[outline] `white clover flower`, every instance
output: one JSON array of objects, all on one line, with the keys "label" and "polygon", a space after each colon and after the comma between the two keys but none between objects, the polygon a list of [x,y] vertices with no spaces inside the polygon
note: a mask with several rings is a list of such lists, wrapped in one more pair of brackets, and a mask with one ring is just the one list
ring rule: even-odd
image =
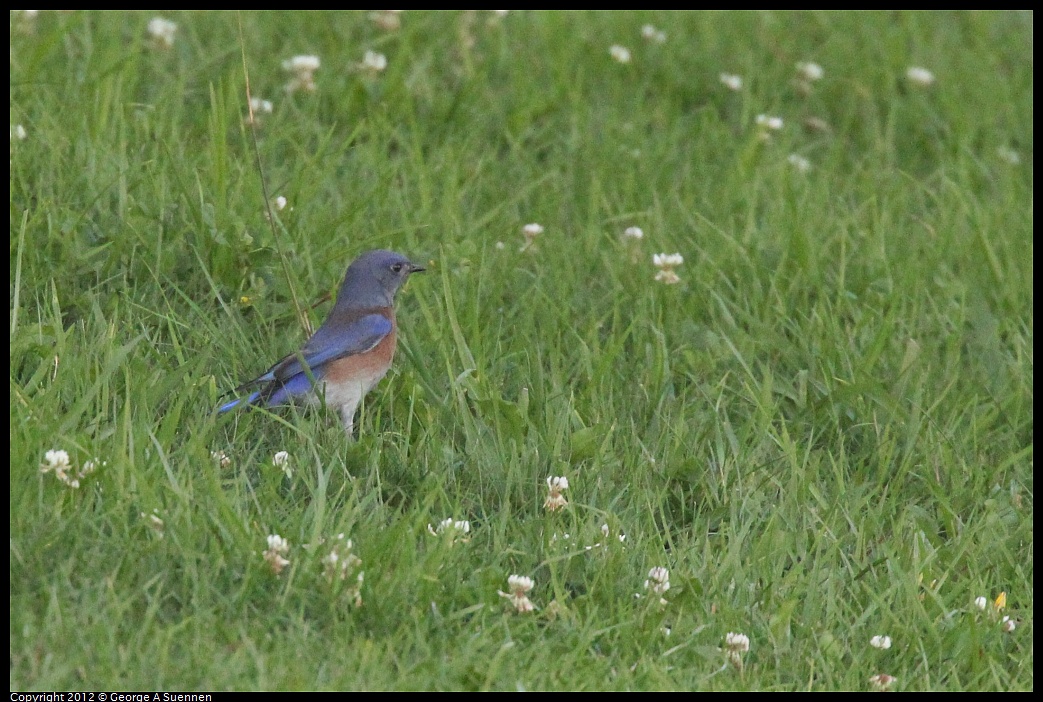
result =
[{"label": "white clover flower", "polygon": [[45,453],[45,463],[41,464],[40,469],[41,473],[48,473],[53,471],[57,479],[66,486],[77,490],[81,485],[81,481],[100,467],[106,466],[107,462],[96,458],[85,462],[79,471],[74,471],[68,453],[63,450],[50,450]]},{"label": "white clover flower", "polygon": [[283,69],[289,72],[298,74],[305,73],[313,73],[319,69],[321,64],[319,57],[312,55],[297,55],[286,60],[282,64]]},{"label": "white clover flower", "polygon": [[444,528],[449,527],[453,530],[465,534],[470,533],[471,527],[468,520],[459,520],[445,519],[439,526]]},{"label": "white clover flower", "polygon": [[173,46],[176,36],[178,25],[172,21],[159,17],[155,17],[149,21],[147,28],[148,34],[152,37],[153,45],[157,48],[169,49]]},{"label": "white clover flower", "polygon": [[639,227],[635,226],[630,227],[626,228],[623,234],[625,238],[636,240],[640,240],[643,238],[644,234],[643,230]]},{"label": "white clover flower", "polygon": [[260,115],[265,114],[269,114],[273,112],[273,102],[257,97],[252,97],[249,102],[250,110],[245,121],[249,124],[253,122],[260,123]]},{"label": "white clover flower", "polygon": [[873,676],[868,680],[874,689],[881,691],[885,690],[891,687],[898,679],[890,675],[881,673]]},{"label": "white clover flower", "polygon": [[508,584],[510,592],[506,593],[498,590],[498,594],[502,597],[507,598],[518,613],[527,613],[531,612],[535,609],[535,605],[530,601],[527,595],[534,587],[534,580],[528,577],[514,574],[508,577]]},{"label": "white clover flower", "polygon": [[682,255],[678,253],[670,254],[661,253],[653,255],[653,262],[655,266],[662,268],[676,267],[682,264],[684,260]]},{"label": "white clover flower", "polygon": [[910,83],[918,87],[930,87],[936,80],[934,74],[928,69],[921,67],[914,66],[909,68],[906,73],[906,77]]},{"label": "white clover flower", "polygon": [[887,650],[891,647],[892,641],[890,637],[885,635],[875,635],[870,640],[870,645],[875,648],[883,650]]},{"label": "white clover flower", "polygon": [[536,237],[544,232],[544,227],[538,223],[530,223],[522,226],[522,232],[525,239],[525,242],[519,251],[525,251],[534,247]]},{"label": "white clover flower", "polygon": [[982,596],[978,596],[974,601],[975,605],[979,610],[984,611],[988,604],[988,599]]},{"label": "white clover flower", "polygon": [[676,284],[682,279],[672,270],[683,263],[683,258],[681,254],[677,253],[671,254],[660,253],[653,255],[653,262],[656,267],[660,269],[656,275],[654,280],[668,284]]},{"label": "white clover flower", "polygon": [[1001,627],[1005,633],[1012,633],[1016,628],[1016,621],[1012,619],[1008,616],[1003,616],[1001,623]]},{"label": "white clover flower", "polygon": [[755,123],[757,127],[757,137],[762,141],[771,141],[772,132],[780,131],[785,126],[782,117],[760,114],[755,117]]},{"label": "white clover flower", "polygon": [[661,44],[666,41],[666,35],[663,31],[659,30],[654,26],[650,24],[645,24],[641,30],[641,36],[649,42]]},{"label": "white clover flower", "polygon": [[670,588],[669,577],[669,571],[664,567],[653,567],[648,574],[648,578],[644,583],[644,588],[650,591],[655,595],[660,597],[660,604],[665,605],[668,601],[662,597]]},{"label": "white clover flower", "polygon": [[812,62],[798,62],[796,65],[797,72],[801,78],[809,82],[817,81],[823,78],[824,74],[824,70],[819,64]]},{"label": "white clover flower", "polygon": [[107,462],[96,457],[94,459],[86,461],[79,473],[79,477],[82,478],[94,472],[99,467],[103,467],[107,466]]},{"label": "white clover flower", "polygon": [[741,671],[743,667],[743,654],[750,650],[750,638],[744,634],[733,632],[728,632],[725,637],[725,651],[728,661],[736,668]]},{"label": "white clover flower", "polygon": [[472,528],[468,520],[455,520],[450,517],[443,520],[435,527],[428,523],[428,532],[433,536],[438,537],[446,535],[450,543],[454,544],[458,542],[467,542],[470,540],[467,536]]},{"label": "white clover flower", "polygon": [[262,115],[272,113],[273,109],[273,102],[260,98],[254,97],[249,100],[249,109],[244,121],[247,125],[256,125],[260,126],[262,123]]},{"label": "white clover flower", "polygon": [[[276,211],[281,211],[286,208],[288,202],[286,197],[279,195],[274,198],[272,204]],[[284,451],[279,453],[285,453]]]},{"label": "white clover flower", "polygon": [[778,131],[784,127],[784,122],[781,117],[759,114],[755,119],[757,126],[765,130]]},{"label": "white clover flower", "polygon": [[53,471],[58,471],[65,472],[71,468],[69,454],[63,450],[50,450],[45,453],[45,463],[41,465],[40,469],[42,473],[47,473]]},{"label": "white clover flower", "polygon": [[725,646],[727,650],[742,653],[750,651],[750,638],[744,634],[733,632],[728,632],[725,637]]},{"label": "white clover flower", "polygon": [[997,148],[997,156],[1011,165],[1019,165],[1021,162],[1020,154],[1015,150],[1006,146],[1001,146]]},{"label": "white clover flower", "polygon": [[727,73],[722,72],[719,76],[719,79],[722,84],[730,90],[737,92],[742,90],[743,84],[743,80],[740,75]]},{"label": "white clover flower", "polygon": [[799,173],[804,174],[808,172],[811,168],[811,164],[809,160],[795,153],[789,155],[787,158],[788,163]]},{"label": "white clover flower", "polygon": [[506,248],[506,244],[502,241],[499,241],[495,242],[494,247],[498,250],[503,250]]},{"label": "white clover flower", "polygon": [[547,481],[549,493],[545,501],[544,506],[548,511],[555,511],[568,505],[567,499],[560,493],[569,488],[569,483],[567,477],[548,476]]},{"label": "white clover flower", "polygon": [[287,540],[276,534],[272,534],[267,537],[268,548],[261,555],[269,565],[275,574],[279,575],[285,567],[291,563],[285,557],[289,552],[289,544]]},{"label": "white clover flower", "polygon": [[609,50],[611,57],[616,61],[622,64],[628,64],[631,60],[631,53],[629,49],[621,45],[612,45]]},{"label": "white clover flower", "polygon": [[314,81],[314,73],[320,68],[320,59],[313,55],[298,55],[282,62],[282,68],[293,75],[285,87],[286,92],[292,94],[300,90],[312,93],[316,88]]},{"label": "white clover flower", "polygon": [[21,141],[27,139],[27,132],[23,125],[19,124],[12,124],[10,127],[10,139],[13,141]]},{"label": "white clover flower", "polygon": [[512,575],[508,579],[509,587],[514,591],[519,591],[525,593],[531,591],[534,586],[534,580],[526,576]]},{"label": "white clover flower", "polygon": [[335,537],[333,546],[327,555],[322,558],[323,573],[327,581],[332,584],[335,580],[346,581],[354,577],[354,583],[348,594],[353,600],[356,607],[362,606],[361,587],[364,580],[364,572],[360,570],[363,560],[353,553],[353,543],[351,539],[346,539],[345,534],[341,533]]},{"label": "white clover flower", "polygon": [[[272,460],[274,466],[281,469],[287,478],[292,478],[292,470],[290,467],[290,456],[288,452],[284,451],[280,451],[275,453]],[[276,203],[277,209],[281,209],[286,206],[284,201],[281,207]]]},{"label": "white clover flower", "polygon": [[370,20],[378,27],[386,31],[397,31],[401,26],[401,16],[402,10],[379,10],[370,12],[368,16]]},{"label": "white clover flower", "polygon": [[794,81],[795,88],[801,95],[806,96],[810,95],[813,90],[813,83],[823,78],[824,72],[822,68],[819,64],[811,62],[796,62],[797,76]]},{"label": "white clover flower", "polygon": [[231,460],[222,449],[215,451],[211,451],[211,458],[222,468],[226,468],[231,465]]},{"label": "white clover flower", "polygon": [[387,67],[388,61],[385,55],[371,50],[367,50],[364,55],[363,59],[359,66],[361,70],[375,74],[384,71]]}]

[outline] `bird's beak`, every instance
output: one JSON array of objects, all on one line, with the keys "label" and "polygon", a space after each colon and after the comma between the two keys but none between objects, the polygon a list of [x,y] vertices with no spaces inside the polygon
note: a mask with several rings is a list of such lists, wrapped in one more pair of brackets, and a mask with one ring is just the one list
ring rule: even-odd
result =
[{"label": "bird's beak", "polygon": [[411,263],[410,264],[410,273],[423,272],[427,269],[423,266]]}]

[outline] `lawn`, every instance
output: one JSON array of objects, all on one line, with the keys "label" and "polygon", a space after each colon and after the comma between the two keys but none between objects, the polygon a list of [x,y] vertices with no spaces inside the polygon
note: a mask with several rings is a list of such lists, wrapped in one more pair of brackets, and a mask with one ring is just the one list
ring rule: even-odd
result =
[{"label": "lawn", "polygon": [[[872,690],[1033,690],[1033,14],[1012,12],[176,12],[12,12],[10,41],[10,685],[12,690]],[[349,262],[371,248],[395,249],[428,268],[398,292],[399,349],[391,372],[366,399],[349,438],[334,409],[299,405],[216,414],[225,395],[297,348],[324,319]]]}]

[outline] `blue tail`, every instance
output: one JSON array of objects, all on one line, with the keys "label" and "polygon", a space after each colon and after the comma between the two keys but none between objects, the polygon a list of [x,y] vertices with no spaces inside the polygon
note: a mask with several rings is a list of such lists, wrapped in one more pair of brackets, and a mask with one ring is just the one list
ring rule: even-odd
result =
[{"label": "blue tail", "polygon": [[299,373],[274,389],[269,382],[268,387],[254,392],[247,397],[234,400],[223,405],[218,408],[218,414],[223,414],[244,404],[248,405],[256,403],[263,395],[264,399],[263,404],[268,407],[282,404],[291,398],[311,391],[312,387],[311,381],[305,373]]},{"label": "blue tail", "polygon": [[253,393],[248,397],[244,399],[236,399],[221,406],[218,410],[218,414],[222,414],[231,410],[239,406],[244,403],[247,404],[253,404],[261,395],[260,391],[258,391]]}]

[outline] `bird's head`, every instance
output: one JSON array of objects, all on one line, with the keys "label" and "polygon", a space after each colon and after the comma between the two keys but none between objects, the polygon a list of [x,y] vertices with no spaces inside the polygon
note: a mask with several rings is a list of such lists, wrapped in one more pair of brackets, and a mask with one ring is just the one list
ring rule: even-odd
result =
[{"label": "bird's head", "polygon": [[403,255],[387,250],[374,250],[362,254],[349,266],[338,296],[338,303],[342,302],[358,306],[391,306],[397,291],[412,273],[425,271],[424,267],[413,263]]}]

